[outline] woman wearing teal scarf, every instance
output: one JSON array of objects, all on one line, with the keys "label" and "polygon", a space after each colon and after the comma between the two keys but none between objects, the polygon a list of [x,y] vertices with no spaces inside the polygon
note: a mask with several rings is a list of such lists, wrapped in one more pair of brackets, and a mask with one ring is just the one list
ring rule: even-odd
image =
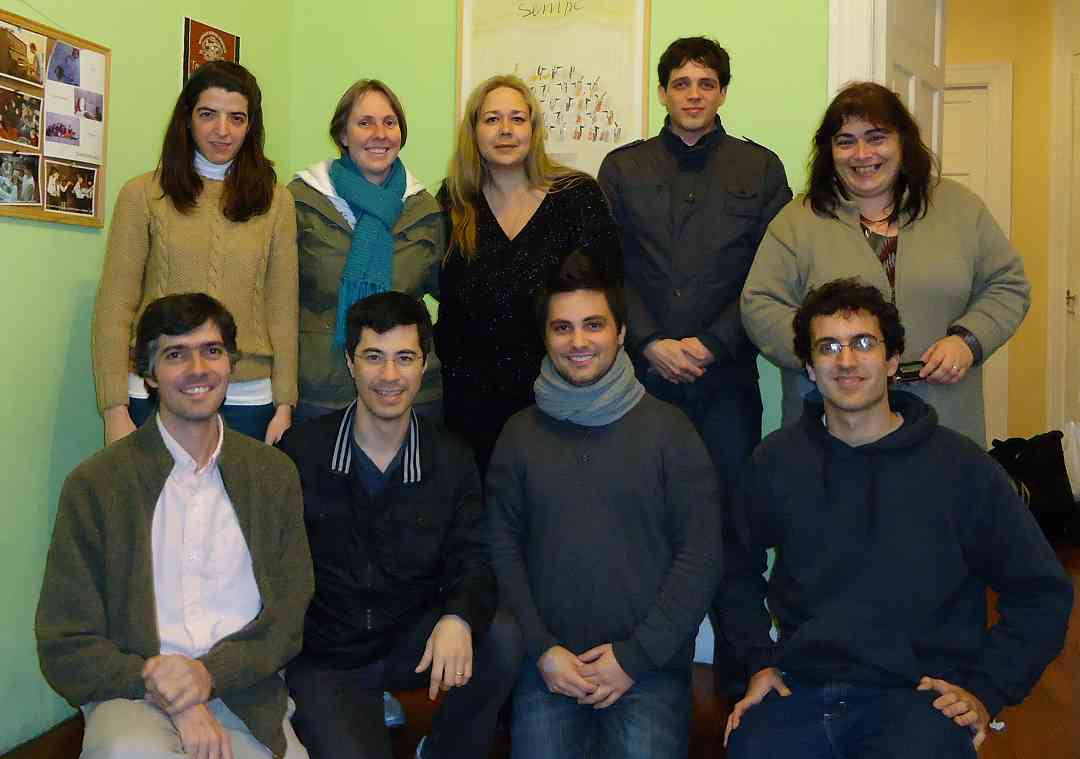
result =
[{"label": "woman wearing teal scarf", "polygon": [[[339,195],[346,201],[356,220],[339,292],[335,333],[335,344],[345,346],[346,316],[349,308],[357,301],[367,296],[387,291],[391,284],[391,261],[393,254],[392,230],[404,206],[402,197],[405,187],[405,171],[401,160],[395,156],[389,167],[384,171],[367,167],[357,162],[350,149],[350,156],[339,158],[330,165],[330,177]],[[365,128],[372,144],[392,143],[392,128]],[[355,150],[363,156],[367,148],[358,146]],[[368,94],[369,99],[378,94]],[[380,157],[388,155],[387,149]]]},{"label": "woman wearing teal scarf", "polygon": [[[398,154],[406,142],[407,126],[401,104],[388,86],[376,80],[360,80],[347,89],[338,103],[327,130],[340,157],[316,163],[298,174],[289,186],[296,204],[300,268],[300,337],[299,404],[295,414],[298,422],[347,405],[355,398],[355,389],[345,364],[345,317],[351,305],[369,295],[389,290],[403,291],[420,299],[429,294],[438,297],[438,267],[445,252],[442,214],[433,197],[410,175]],[[431,361],[418,399],[418,409],[440,408],[441,385],[438,361]]]}]

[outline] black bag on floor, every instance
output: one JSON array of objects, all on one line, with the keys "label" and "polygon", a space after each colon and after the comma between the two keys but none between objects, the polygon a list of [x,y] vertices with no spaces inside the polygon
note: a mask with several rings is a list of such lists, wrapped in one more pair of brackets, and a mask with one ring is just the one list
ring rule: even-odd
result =
[{"label": "black bag on floor", "polygon": [[1020,495],[1028,505],[1048,540],[1074,539],[1080,536],[1080,513],[1074,500],[1067,472],[1062,445],[1063,435],[1061,431],[1054,430],[1026,439],[1022,438],[994,439],[989,454],[1000,463],[1013,480]]}]

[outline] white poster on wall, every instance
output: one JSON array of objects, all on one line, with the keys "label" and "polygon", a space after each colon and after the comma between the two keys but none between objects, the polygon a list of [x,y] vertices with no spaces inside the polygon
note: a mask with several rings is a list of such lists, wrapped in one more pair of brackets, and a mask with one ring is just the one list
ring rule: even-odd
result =
[{"label": "white poster on wall", "polygon": [[646,73],[648,0],[564,0],[560,2],[522,2],[518,0],[461,0],[458,112],[459,120],[469,94],[476,85],[494,74],[514,73],[526,82],[540,103],[547,150],[555,159],[595,176],[603,157],[614,148],[645,136],[648,98]]},{"label": "white poster on wall", "polygon": [[103,161],[104,127],[105,56],[97,52],[72,46],[64,42],[57,42],[49,59],[45,87],[44,148],[46,156],[99,164]]}]

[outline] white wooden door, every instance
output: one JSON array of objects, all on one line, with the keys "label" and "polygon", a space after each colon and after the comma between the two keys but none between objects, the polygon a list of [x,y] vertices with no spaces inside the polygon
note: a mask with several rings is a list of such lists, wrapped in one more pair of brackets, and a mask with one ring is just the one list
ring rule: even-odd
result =
[{"label": "white wooden door", "polygon": [[1071,64],[1071,120],[1072,146],[1070,159],[1073,167],[1071,182],[1069,234],[1067,258],[1069,277],[1066,306],[1066,375],[1065,420],[1080,421],[1080,294],[1080,215],[1080,171],[1076,170],[1080,162],[1080,54],[1073,54]]},{"label": "white wooden door", "polygon": [[901,97],[920,125],[924,141],[936,154],[941,155],[945,78],[944,55],[944,40],[945,0],[890,0],[886,30],[885,63],[885,84]]},{"label": "white wooden door", "polygon": [[944,58],[945,35],[944,31],[946,0],[830,0],[829,61],[829,98],[846,83],[855,80],[870,80],[884,84],[896,92],[918,120],[926,144],[940,156],[945,79]]},{"label": "white wooden door", "polygon": [[[951,67],[948,72],[944,100],[942,174],[965,185],[983,199],[1006,235],[1010,235],[1011,197],[1011,67],[1004,65],[996,67]],[[983,367],[983,385],[987,444],[995,438],[1004,439],[1008,436],[1008,345],[993,354]]]}]

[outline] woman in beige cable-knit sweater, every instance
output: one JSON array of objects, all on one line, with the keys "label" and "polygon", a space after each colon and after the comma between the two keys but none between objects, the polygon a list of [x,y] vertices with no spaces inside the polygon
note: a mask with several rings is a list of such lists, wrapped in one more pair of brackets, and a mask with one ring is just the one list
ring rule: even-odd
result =
[{"label": "woman in beige cable-knit sweater", "polygon": [[220,300],[236,319],[241,356],[234,367],[222,414],[228,426],[273,444],[290,425],[297,398],[298,291],[295,211],[290,194],[277,182],[272,163],[263,154],[264,134],[260,90],[254,77],[239,64],[218,61],[203,65],[184,85],[167,128],[158,169],[130,180],[119,193],[110,229],[106,255],[94,311],[92,346],[98,405],[104,419],[107,444],[124,437],[155,411],[143,381],[131,372],[129,357],[133,326],[146,305],[163,295],[202,291]]}]

